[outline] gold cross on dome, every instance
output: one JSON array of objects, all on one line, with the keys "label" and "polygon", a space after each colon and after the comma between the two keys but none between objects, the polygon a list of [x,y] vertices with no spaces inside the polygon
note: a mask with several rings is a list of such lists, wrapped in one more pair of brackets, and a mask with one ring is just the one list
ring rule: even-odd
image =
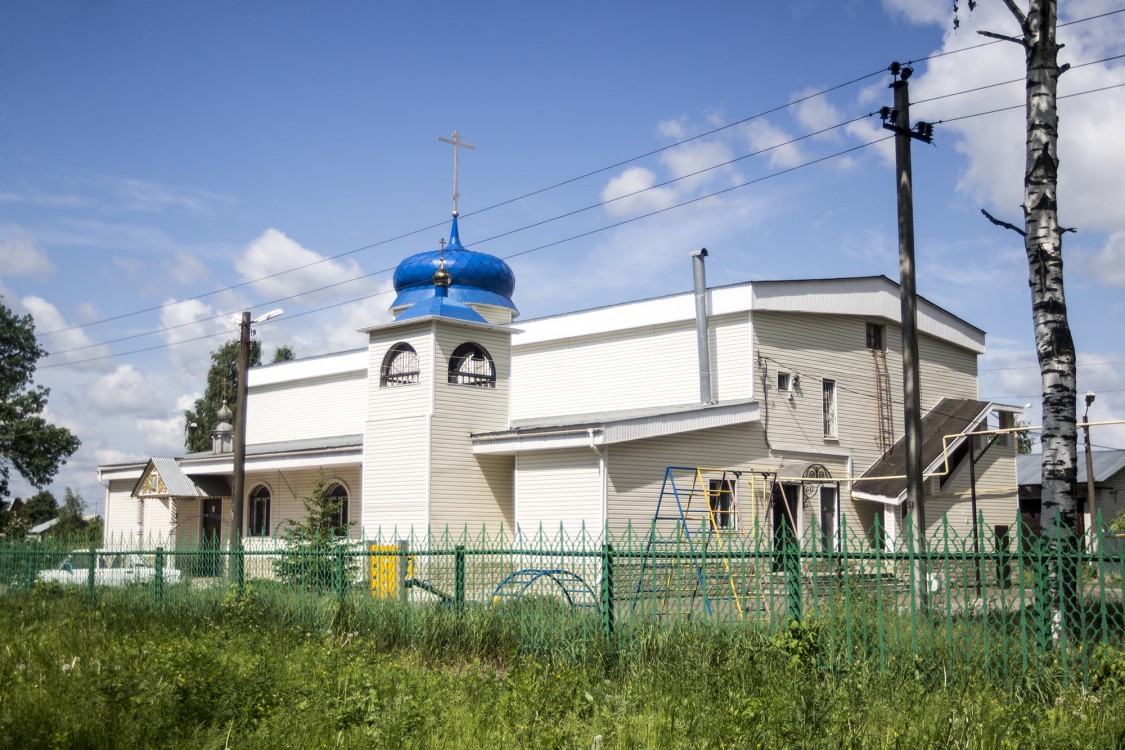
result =
[{"label": "gold cross on dome", "polygon": [[453,199],[453,216],[459,216],[458,205],[459,194],[458,189],[458,163],[459,151],[462,147],[475,150],[475,146],[462,140],[459,131],[455,130],[452,134],[452,138],[438,137],[439,141],[454,145],[454,188],[452,197]]}]

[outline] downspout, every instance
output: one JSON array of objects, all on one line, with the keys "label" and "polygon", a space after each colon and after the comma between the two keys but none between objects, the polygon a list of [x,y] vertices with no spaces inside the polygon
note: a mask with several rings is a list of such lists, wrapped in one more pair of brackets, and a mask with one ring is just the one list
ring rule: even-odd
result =
[{"label": "downspout", "polygon": [[704,404],[713,403],[712,399],[707,309],[706,288],[704,259],[708,254],[706,248],[690,251],[693,262],[694,289],[700,388],[700,402]]}]

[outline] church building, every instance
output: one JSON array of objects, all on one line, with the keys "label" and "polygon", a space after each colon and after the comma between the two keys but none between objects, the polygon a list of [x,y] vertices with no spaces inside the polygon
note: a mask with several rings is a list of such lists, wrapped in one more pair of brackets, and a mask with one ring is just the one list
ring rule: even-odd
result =
[{"label": "church building", "polygon": [[[899,286],[885,276],[752,282],[706,287],[704,249],[684,256],[685,285],[692,265],[694,290],[517,322],[516,278],[505,261],[462,245],[455,211],[448,247],[407,257],[396,267],[391,322],[365,328],[366,348],[251,368],[248,380],[244,498],[231,498],[233,458],[230,424],[219,424],[212,451],[98,467],[105,494],[107,538],[161,539],[223,535],[231,532],[233,502],[243,503],[241,534],[249,546],[278,544],[290,522],[304,514],[302,500],[322,474],[342,504],[341,526],[354,540],[470,530],[521,535],[575,535],[650,528],[669,466],[720,468],[739,509],[738,524],[789,525],[800,535],[814,529],[834,545],[843,517],[852,530],[883,530],[871,544],[892,544],[906,511]],[[1015,440],[964,433],[1012,425],[1014,409],[978,399],[978,359],[984,351],[985,332],[921,297],[918,320],[927,520],[931,529],[944,519],[962,534],[972,526],[970,499],[992,527],[1011,523],[1016,511]]]}]

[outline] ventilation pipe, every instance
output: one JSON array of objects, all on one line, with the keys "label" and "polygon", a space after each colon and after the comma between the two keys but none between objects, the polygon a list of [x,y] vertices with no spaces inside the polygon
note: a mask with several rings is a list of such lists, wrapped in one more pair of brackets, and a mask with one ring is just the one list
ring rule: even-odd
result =
[{"label": "ventilation pipe", "polygon": [[709,344],[707,313],[707,297],[704,259],[708,254],[706,248],[702,248],[689,253],[693,260],[693,271],[697,338],[699,365],[700,395],[700,402],[706,404],[712,401]]}]

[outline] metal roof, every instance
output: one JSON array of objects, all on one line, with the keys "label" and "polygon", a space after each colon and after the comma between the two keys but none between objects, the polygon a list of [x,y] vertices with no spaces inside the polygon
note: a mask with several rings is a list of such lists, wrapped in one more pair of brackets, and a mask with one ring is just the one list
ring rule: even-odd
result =
[{"label": "metal roof", "polygon": [[[1094,471],[1095,483],[1105,482],[1125,468],[1125,450],[1092,450],[1091,455]],[[1042,477],[1042,453],[1023,454],[1017,457],[1017,476],[1019,485],[1040,486]],[[1078,484],[1085,484],[1087,480],[1086,463],[1080,449],[1078,460]]]},{"label": "metal roof", "polygon": [[638,409],[535,420],[522,420],[511,429],[471,435],[474,453],[515,453],[527,450],[561,449],[587,445],[606,445],[679,433],[748,423],[759,419],[759,403],[753,399],[727,402]]},{"label": "metal roof", "polygon": [[[931,465],[942,456],[944,448],[943,437],[953,435],[972,430],[988,413],[992,406],[990,402],[962,399],[946,399],[938,402],[922,419],[922,460],[924,466]],[[869,467],[860,478],[853,483],[853,492],[897,502],[906,492],[906,479],[880,479],[879,477],[905,477],[907,460],[904,437],[899,439],[885,455]]]},{"label": "metal roof", "polygon": [[[247,456],[339,449],[346,448],[363,447],[363,435],[351,435],[324,437],[254,444],[248,445],[246,449]],[[187,454],[181,460],[213,459],[227,457],[231,457],[231,454],[216,454],[210,451]]]},{"label": "metal roof", "polygon": [[219,497],[230,496],[231,492],[229,485],[223,477],[211,477],[194,481],[186,475],[175,458],[167,457],[152,457],[132,490],[132,496],[137,497],[141,494],[150,495],[155,493],[139,493],[141,486],[152,473],[156,473],[162,481],[166,491],[159,495],[169,497]]}]

